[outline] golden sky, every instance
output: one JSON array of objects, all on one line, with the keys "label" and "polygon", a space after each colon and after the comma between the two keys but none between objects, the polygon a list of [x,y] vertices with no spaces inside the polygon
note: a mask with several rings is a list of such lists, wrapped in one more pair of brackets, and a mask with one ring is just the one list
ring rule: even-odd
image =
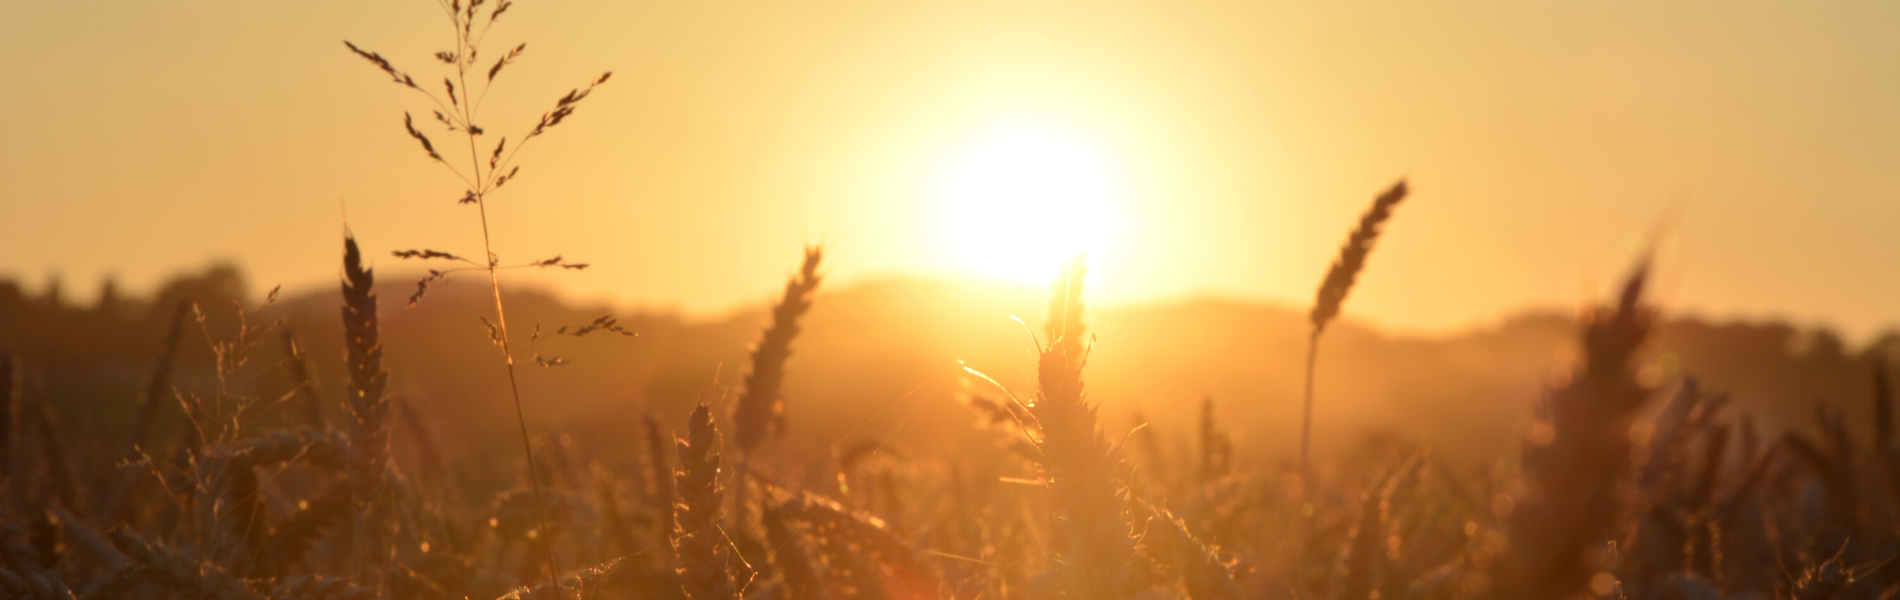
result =
[{"label": "golden sky", "polygon": [[[1348,315],[1403,330],[1442,332],[1532,306],[1568,307],[1603,293],[1653,228],[1669,223],[1664,298],[1673,308],[1721,317],[1783,317],[1838,326],[1859,337],[1900,321],[1900,4],[1885,1],[1323,2],[520,0],[489,36],[489,52],[527,42],[484,106],[484,127],[515,139],[560,95],[607,69],[616,73],[570,120],[521,154],[522,175],[491,200],[499,252],[508,260],[563,255],[596,267],[546,280],[587,297],[705,312],[769,298],[808,241],[829,245],[835,282],[895,273],[1034,279],[1070,244],[1092,246],[1101,300],[1128,303],[1208,293],[1305,305],[1347,230],[1372,195],[1403,174],[1415,185],[1347,308]],[[443,16],[430,0],[99,2],[11,0],[0,27],[0,273],[37,283],[55,271],[82,297],[108,272],[136,291],[214,257],[238,260],[260,288],[332,285],[343,217],[370,249],[428,247],[479,256],[479,229],[455,178],[431,163],[401,129],[405,109],[427,124],[429,104],[346,51],[342,39],[382,53],[426,83],[441,75],[429,56],[453,43]]]}]

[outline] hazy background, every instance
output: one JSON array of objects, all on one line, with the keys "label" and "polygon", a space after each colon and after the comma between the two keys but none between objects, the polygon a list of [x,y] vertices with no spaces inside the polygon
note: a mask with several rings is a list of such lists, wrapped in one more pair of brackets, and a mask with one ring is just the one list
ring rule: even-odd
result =
[{"label": "hazy background", "polygon": [[[858,443],[889,445],[911,456],[953,457],[996,442],[967,403],[974,395],[1002,401],[1003,390],[960,370],[974,367],[1020,398],[1035,397],[1035,355],[1028,333],[1003,315],[1016,314],[1040,330],[1047,288],[910,278],[825,287],[818,293],[786,368],[787,435],[770,460],[788,470]],[[1348,320],[1329,329],[1318,369],[1315,450],[1325,468],[1351,472],[1400,448],[1428,445],[1459,465],[1486,465],[1514,451],[1534,403],[1578,360],[1571,312],[1501,315],[1499,324],[1450,336],[1389,335]],[[236,334],[236,303],[247,305],[248,323],[288,327],[298,339],[333,424],[343,418],[344,353],[336,290],[287,295],[266,307],[235,268],[213,267],[170,281],[152,297],[120,296],[105,304],[77,304],[21,293],[13,283],[0,279],[0,347],[22,359],[25,395],[53,402],[82,453],[117,453],[178,302],[194,301],[204,316],[203,326],[188,320],[173,380],[178,388],[210,398],[218,380],[207,341],[230,342]],[[1303,360],[1310,325],[1298,308],[1221,300],[1192,300],[1090,311],[1096,341],[1085,375],[1107,436],[1119,440],[1141,422],[1154,425],[1143,441],[1174,457],[1195,456],[1202,398],[1212,398],[1220,428],[1237,434],[1236,459],[1279,470],[1297,453]],[[639,417],[647,410],[673,428],[702,400],[728,415],[767,313],[763,303],[709,319],[666,312],[621,312],[621,324],[639,336],[596,335],[527,340],[526,331],[587,323],[613,307],[567,301],[545,291],[519,288],[507,298],[530,425],[535,434],[575,440],[579,453],[616,464],[635,460]],[[520,460],[506,373],[476,316],[493,308],[482,282],[461,279],[438,288],[415,309],[403,309],[411,282],[380,273],[382,335],[401,452],[439,445],[463,475],[506,486],[518,473],[492,466]],[[1667,397],[1686,375],[1700,378],[1705,390],[1728,396],[1759,439],[1812,429],[1817,404],[1852,415],[1856,437],[1870,435],[1873,372],[1900,357],[1900,332],[1863,345],[1846,343],[1831,332],[1779,323],[1712,322],[1678,317],[1667,320],[1636,361],[1640,378]],[[307,425],[304,400],[296,396],[279,329],[252,334],[246,366],[231,380],[234,392],[254,399],[231,418],[242,426],[269,429]],[[172,402],[158,412],[162,440],[178,440],[186,415]],[[542,369],[531,358],[570,358],[568,366]]]},{"label": "hazy background", "polygon": [[[1416,184],[1348,307],[1348,314],[1392,330],[1444,332],[1489,323],[1526,306],[1572,307],[1605,291],[1653,226],[1674,224],[1664,271],[1664,302],[1681,312],[1831,324],[1860,341],[1895,323],[1900,290],[1900,37],[1900,5],[1886,2],[1607,2],[1568,6],[1499,2],[828,2],[824,3],[520,1],[488,39],[491,51],[525,40],[528,53],[504,74],[484,109],[491,132],[518,134],[561,93],[606,69],[617,74],[571,121],[523,154],[523,175],[492,201],[501,255],[520,260],[561,253],[597,266],[546,282],[583,299],[712,315],[766,300],[808,241],[830,244],[834,284],[890,275],[998,275],[992,265],[958,254],[971,234],[943,226],[942,177],[968,148],[1016,130],[1044,131],[1088,148],[1115,181],[1114,226],[1097,250],[1097,298],[1119,304],[1206,295],[1304,305],[1351,221],[1376,191],[1403,174]],[[473,212],[452,202],[462,189],[403,135],[400,114],[429,106],[344,50],[342,39],[379,51],[426,82],[449,35],[432,3],[353,0],[311,3],[14,0],[0,24],[1,273],[34,285],[59,272],[71,298],[86,299],[108,273],[130,291],[149,292],[174,272],[222,257],[244,265],[254,294],[281,282],[293,289],[331,289],[343,216],[372,252],[423,246],[480,255]]]}]

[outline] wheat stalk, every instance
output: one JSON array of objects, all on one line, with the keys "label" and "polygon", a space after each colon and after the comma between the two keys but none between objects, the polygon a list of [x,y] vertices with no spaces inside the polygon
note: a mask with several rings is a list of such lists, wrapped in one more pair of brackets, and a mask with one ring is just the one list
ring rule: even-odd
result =
[{"label": "wheat stalk", "polygon": [[658,421],[650,410],[642,415],[648,461],[648,476],[649,494],[658,513],[656,530],[662,547],[672,548],[674,540],[674,523],[677,500],[674,473],[668,458],[670,445],[666,441]]},{"label": "wheat stalk", "polygon": [[[734,440],[740,451],[739,473],[749,473],[752,458],[758,446],[768,438],[784,431],[785,405],[782,395],[785,366],[792,352],[791,345],[800,330],[798,319],[811,308],[813,296],[821,280],[817,272],[822,258],[822,248],[807,247],[799,273],[787,281],[782,297],[772,310],[772,321],[751,352],[751,365],[740,395],[733,407]],[[752,541],[756,526],[754,505],[748,497],[749,479],[741,477],[735,481],[734,502],[737,513],[735,533],[739,534],[741,543]]]},{"label": "wheat stalk", "polygon": [[1087,349],[1083,344],[1082,260],[1078,257],[1070,261],[1059,284],[1061,299],[1051,305],[1061,310],[1050,315],[1051,321],[1061,323],[1040,353],[1038,371],[1040,392],[1031,412],[1041,426],[1042,436],[1038,445],[1052,476],[1050,487],[1062,514],[1055,522],[1067,542],[1058,557],[1058,576],[1071,598],[1106,600],[1128,598],[1133,592],[1131,575],[1137,554],[1137,542],[1126,511],[1128,494],[1118,478],[1119,451],[1108,443],[1099,430],[1096,408],[1085,401],[1081,372],[1086,362]]},{"label": "wheat stalk", "polygon": [[1307,483],[1310,477],[1310,454],[1315,372],[1319,338],[1327,325],[1337,317],[1346,298],[1362,270],[1385,221],[1390,218],[1393,208],[1406,197],[1408,190],[1406,181],[1401,180],[1376,198],[1372,206],[1361,218],[1358,225],[1350,234],[1319,288],[1310,316],[1312,325],[1306,363],[1299,470],[1302,482]]},{"label": "wheat stalk", "polygon": [[[387,374],[382,367],[378,317],[372,270],[363,267],[361,254],[353,237],[346,232],[342,312],[347,353],[348,399],[346,406],[351,417],[348,456],[348,475],[354,504],[367,509],[375,507],[387,493],[386,474],[388,435],[385,425],[389,404],[384,396]],[[370,514],[358,514],[353,541],[355,570],[361,574],[368,538],[374,534]]]},{"label": "wheat stalk", "polygon": [[1655,322],[1655,312],[1641,302],[1648,269],[1642,265],[1628,279],[1615,307],[1590,314],[1582,330],[1583,363],[1569,384],[1550,393],[1542,407],[1546,417],[1534,425],[1523,446],[1523,492],[1505,522],[1510,546],[1493,565],[1489,597],[1498,599],[1561,598],[1591,592],[1593,577],[1607,567],[1602,546],[1616,537],[1625,503],[1621,493],[1632,471],[1629,426],[1636,411],[1647,401],[1652,392],[1636,380],[1633,364],[1637,350],[1645,342]]},{"label": "wheat stalk", "polygon": [[683,591],[688,600],[732,600],[738,596],[730,563],[730,545],[721,527],[723,508],[723,493],[719,481],[722,457],[719,448],[719,434],[712,420],[710,407],[701,403],[691,415],[687,439],[676,441],[680,467],[675,476],[679,499],[675,514],[674,550],[680,565],[678,569]]},{"label": "wheat stalk", "polygon": [[798,320],[811,307],[812,297],[822,278],[817,273],[822,257],[822,249],[818,247],[806,248],[799,273],[787,282],[781,300],[774,306],[771,326],[764,331],[751,354],[751,371],[746,375],[743,391],[734,407],[734,440],[740,449],[749,455],[764,439],[783,429],[785,406],[781,394],[785,365],[792,351],[791,344],[799,332]]}]

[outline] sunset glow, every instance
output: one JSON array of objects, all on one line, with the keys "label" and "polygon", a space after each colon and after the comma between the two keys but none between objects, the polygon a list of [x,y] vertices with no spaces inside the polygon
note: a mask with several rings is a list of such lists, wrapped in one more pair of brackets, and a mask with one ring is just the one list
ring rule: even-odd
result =
[{"label": "sunset glow", "polygon": [[[1717,22],[1698,3],[1543,5],[1500,13],[1487,3],[1436,5],[1239,3],[1089,6],[981,2],[851,3],[821,6],[579,1],[544,10],[511,9],[495,28],[471,84],[480,87],[499,52],[527,42],[521,63],[503,70],[483,102],[483,155],[505,136],[513,147],[563,93],[611,69],[616,75],[561,130],[535,140],[521,156],[522,174],[491,199],[503,258],[525,260],[561,254],[593,264],[584,274],[523,270],[517,276],[561,294],[712,316],[758,301],[758,283],[784,273],[782,252],[819,240],[831,245],[832,282],[973,276],[1040,287],[1072,245],[1090,249],[1101,302],[1134,303],[1213,295],[1293,305],[1306,302],[1368,195],[1406,174],[1428,200],[1382,243],[1385,274],[1356,292],[1350,315],[1398,331],[1451,333],[1531,308],[1568,307],[1596,292],[1579,272],[1610,272],[1663,213],[1680,214],[1675,305],[1716,318],[1799,319],[1866,341],[1892,327],[1900,290],[1893,277],[1900,221],[1898,62],[1888,48],[1900,9],[1887,3],[1731,5]],[[239,264],[249,292],[330,288],[338,219],[385,250],[417,246],[480,256],[468,213],[442,213],[464,190],[403,128],[403,112],[440,147],[456,140],[420,92],[444,93],[439,59],[442,10],[428,2],[196,3],[101,12],[70,2],[27,0],[25,14],[0,25],[0,68],[16,93],[0,95],[14,229],[0,238],[0,272],[36,292],[61,280],[66,297],[89,303],[107,278],[122,292],[152,293],[175,274],[217,259]],[[426,90],[368,77],[383,72],[341,46],[343,38],[379,53]]]},{"label": "sunset glow", "polygon": [[974,145],[947,169],[941,190],[945,221],[960,267],[977,274],[1029,282],[1045,280],[1066,257],[1078,252],[1100,253],[1110,241],[1115,223],[1115,209],[1120,193],[1114,173],[1092,149],[1071,139],[1040,131],[1011,131]]},{"label": "sunset glow", "polygon": [[1549,599],[1900,600],[1900,71],[1900,2],[1310,2],[423,0],[116,2],[9,0],[0,29],[0,546],[0,599],[19,598],[869,600]]}]

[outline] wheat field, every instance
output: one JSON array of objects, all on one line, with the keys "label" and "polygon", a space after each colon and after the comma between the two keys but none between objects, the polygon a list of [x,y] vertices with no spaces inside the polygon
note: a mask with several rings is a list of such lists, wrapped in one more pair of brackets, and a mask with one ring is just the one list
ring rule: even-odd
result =
[{"label": "wheat field", "polygon": [[[1632,273],[1618,297],[1584,317],[1575,334],[1585,358],[1541,398],[1518,451],[1487,475],[1456,468],[1424,446],[1358,470],[1322,469],[1309,481],[1295,463],[1242,464],[1212,399],[1202,404],[1192,452],[1170,452],[1147,427],[1111,438],[1088,394],[1089,319],[1076,260],[1054,288],[1033,392],[1017,395],[971,368],[966,425],[987,440],[944,457],[907,457],[876,438],[838,446],[817,460],[797,465],[772,454],[787,411],[823,401],[778,393],[795,368],[799,321],[820,283],[820,252],[811,250],[756,340],[741,385],[706,395],[684,423],[630,415],[622,447],[642,469],[619,472],[546,438],[535,450],[541,484],[480,496],[411,473],[458,456],[392,460],[391,444],[444,453],[425,428],[393,426],[372,281],[355,239],[345,239],[342,316],[348,351],[347,402],[329,408],[307,378],[293,337],[253,323],[212,347],[218,373],[203,390],[172,380],[172,363],[197,308],[173,311],[172,326],[121,446],[68,448],[47,403],[28,401],[22,361],[2,361],[9,473],[1,584],[10,597],[35,598],[1570,598],[1892,598],[1900,460],[1893,441],[1892,393],[1883,370],[1873,370],[1872,438],[1858,438],[1846,409],[1817,406],[1818,436],[1792,432],[1773,438],[1691,378],[1659,387],[1640,381],[1633,361],[1660,315],[1644,301],[1645,272]],[[259,370],[282,371],[298,382],[279,398],[248,396],[240,380]],[[157,436],[155,414],[174,409],[188,417],[176,436]],[[248,416],[267,409],[287,415],[273,422]]]},{"label": "wheat field", "polygon": [[[827,301],[825,248],[809,246],[763,316],[743,323],[744,353],[727,337],[681,342],[731,348],[739,358],[710,383],[659,356],[643,366],[685,393],[588,399],[612,409],[586,444],[535,416],[554,393],[534,383],[601,355],[588,352],[675,325],[609,316],[544,328],[507,276],[521,269],[565,273],[590,266],[562,256],[510,262],[495,254],[489,208],[521,170],[520,149],[565,124],[612,73],[587,79],[518,131],[503,133],[480,109],[489,86],[505,82],[525,43],[482,55],[484,39],[513,3],[441,0],[456,46],[435,56],[442,86],[353,41],[345,49],[418,97],[431,118],[404,114],[402,135],[466,184],[454,208],[478,212],[482,248],[451,252],[341,234],[340,295],[315,298],[329,323],[282,319],[276,291],[260,303],[220,305],[162,293],[140,303],[162,326],[95,330],[65,325],[109,318],[59,303],[7,314],[65,315],[32,332],[49,340],[128,348],[111,360],[138,379],[49,381],[42,373],[72,373],[59,352],[8,352],[0,366],[0,596],[25,599],[406,600],[633,598],[704,600],[936,599],[1663,600],[1888,600],[1900,597],[1900,460],[1890,362],[1870,349],[1842,385],[1865,395],[1810,403],[1814,423],[1770,427],[1723,391],[1728,383],[1681,372],[1653,376],[1653,347],[1670,318],[1657,306],[1650,255],[1640,255],[1613,295],[1563,325],[1577,357],[1518,401],[1532,413],[1502,453],[1408,442],[1359,456],[1335,451],[1351,433],[1330,426],[1326,343],[1357,280],[1378,275],[1371,254],[1384,228],[1405,226],[1396,209],[1420,203],[1403,179],[1379,194],[1341,247],[1306,314],[1300,412],[1268,416],[1300,431],[1298,442],[1241,437],[1230,413],[1268,414],[1250,398],[1206,397],[1163,422],[1103,409],[1096,378],[1146,376],[1124,362],[1108,373],[1089,359],[1117,341],[1098,338],[1085,254],[1052,273],[1039,326],[1020,325],[1034,349],[1004,367],[932,364],[955,381],[952,408],[929,413],[954,442],[904,443],[897,430],[864,430],[898,402],[873,412],[795,387],[805,340],[862,333],[817,330],[808,315]],[[457,338],[442,360],[508,404],[505,421],[474,432],[438,415],[466,410],[457,391],[418,391],[384,350],[402,343],[384,333],[391,311],[442,311],[481,325],[484,339]],[[418,271],[401,302],[382,302],[374,259]],[[61,393],[90,386],[141,390],[107,408],[63,402]],[[312,344],[308,331],[342,333]]]}]

